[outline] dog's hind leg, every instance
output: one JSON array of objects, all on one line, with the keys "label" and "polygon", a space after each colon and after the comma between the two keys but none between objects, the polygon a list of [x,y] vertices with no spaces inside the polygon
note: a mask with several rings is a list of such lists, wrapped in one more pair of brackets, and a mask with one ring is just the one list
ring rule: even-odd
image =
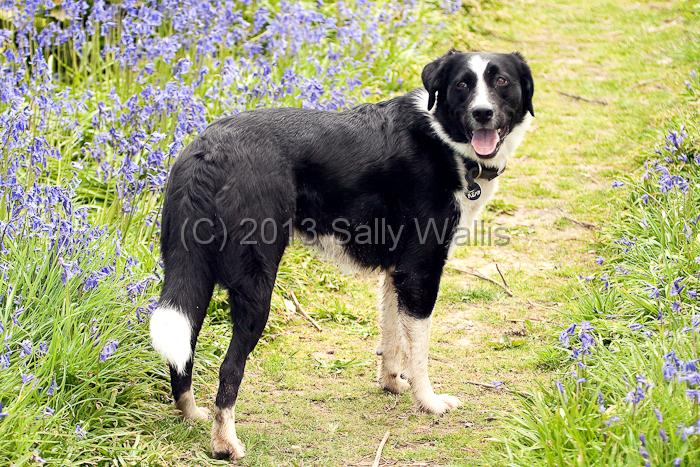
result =
[{"label": "dog's hind leg", "polygon": [[408,381],[402,377],[405,360],[405,352],[406,340],[399,322],[398,303],[398,297],[390,271],[385,271],[380,277],[379,305],[381,316],[381,361],[379,369],[379,382],[382,388],[397,395],[411,388]]},{"label": "dog's hind leg", "polygon": [[210,266],[206,262],[197,260],[196,256],[183,251],[178,251],[173,254],[181,258],[167,258],[165,262],[165,279],[159,306],[151,316],[150,331],[154,348],[168,361],[170,372],[172,393],[177,407],[185,419],[202,420],[208,419],[208,411],[196,405],[191,387],[194,352],[198,335],[201,328],[212,293],[214,281],[208,271]]},{"label": "dog's hind leg", "polygon": [[274,283],[274,275],[267,277],[252,275],[249,280],[239,282],[235,289],[230,290],[231,313],[233,322],[233,335],[224,360],[220,369],[219,386],[216,398],[216,411],[212,433],[212,446],[213,456],[218,459],[225,458],[239,459],[245,455],[245,448],[236,435],[235,422],[235,405],[243,375],[247,358],[254,348],[262,334],[268,318],[272,291]]}]

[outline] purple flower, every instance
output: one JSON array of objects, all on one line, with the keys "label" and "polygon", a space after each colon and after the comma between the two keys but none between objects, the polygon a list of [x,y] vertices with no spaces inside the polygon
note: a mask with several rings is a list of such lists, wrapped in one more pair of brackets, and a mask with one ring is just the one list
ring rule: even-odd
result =
[{"label": "purple flower", "polygon": [[565,394],[565,389],[561,381],[557,380],[556,382],[555,380],[555,385],[558,390],[562,395]]},{"label": "purple flower", "polygon": [[683,441],[687,440],[688,436],[696,435],[700,434],[700,419],[694,425],[686,426],[679,426],[678,433],[681,437]]},{"label": "purple flower", "polygon": [[652,384],[648,383],[644,377],[639,374],[636,378],[638,384],[633,390],[629,391],[625,399],[629,403],[636,405],[640,403],[646,396],[646,391]]},{"label": "purple flower", "polygon": [[612,188],[618,188],[623,186],[625,184],[621,181],[616,180],[612,182]]},{"label": "purple flower", "polygon": [[658,408],[654,408],[654,412],[657,419],[659,423],[662,423],[663,421],[663,417],[661,412]]},{"label": "purple flower", "polygon": [[673,301],[671,304],[672,311],[676,312],[680,312],[681,308],[680,302],[678,301]]},{"label": "purple flower", "polygon": [[620,417],[618,416],[613,416],[604,422],[605,425],[607,426],[611,426],[611,425],[620,421]]},{"label": "purple flower", "polygon": [[43,409],[42,414],[45,416],[50,416],[54,415],[55,411],[54,409],[48,406],[47,406]]},{"label": "purple flower", "polygon": [[35,376],[32,374],[27,374],[23,373],[21,376],[21,381],[23,386],[29,383],[34,380]]},{"label": "purple flower", "polygon": [[604,404],[604,397],[602,393],[603,392],[598,392],[597,398],[597,402],[599,407],[599,411],[600,413],[604,413],[606,409],[605,405]]},{"label": "purple flower", "polygon": [[31,457],[30,455],[30,460],[33,462],[40,464],[43,464],[47,461],[40,456],[39,451],[35,450],[36,451],[33,451]]},{"label": "purple flower", "polygon": [[694,290],[688,290],[686,293],[689,299],[696,299],[698,296],[698,292]]},{"label": "purple flower", "polygon": [[104,362],[115,353],[119,345],[119,341],[112,339],[105,344],[100,353],[99,357],[100,361]]},{"label": "purple flower", "polygon": [[560,337],[559,335],[559,340],[562,344],[563,345],[568,347],[570,340],[570,336],[573,336],[576,329],[577,325],[576,323],[572,323],[568,328],[561,332]]},{"label": "purple flower", "polygon": [[56,390],[58,387],[55,378],[52,378],[52,381],[47,389],[47,391],[46,392],[48,396],[52,396],[54,395]]},{"label": "purple flower", "polygon": [[667,434],[665,430],[662,428],[660,428],[659,431],[659,435],[662,440],[664,443],[668,443],[669,439]]},{"label": "purple flower", "polygon": [[77,439],[80,440],[85,438],[87,434],[87,431],[79,424],[77,424],[75,430],[75,434]]},{"label": "purple flower", "polygon": [[5,410],[3,405],[1,401],[0,404],[0,419],[1,419],[9,415],[9,413]]},{"label": "purple flower", "polygon": [[660,296],[660,292],[658,288],[651,284],[647,283],[645,287],[645,289],[648,293],[648,297],[651,299],[658,299]]},{"label": "purple flower", "polygon": [[20,355],[19,353],[20,358],[25,358],[31,355],[32,353],[32,344],[31,340],[25,339],[20,344]]},{"label": "purple flower", "polygon": [[685,279],[681,277],[677,277],[679,278],[674,279],[671,285],[670,294],[670,296],[675,296],[680,294],[685,288],[686,287],[680,283]]},{"label": "purple flower", "polygon": [[605,260],[604,259],[602,256],[597,256],[595,260],[595,261],[598,265],[602,265],[603,264]]},{"label": "purple flower", "polygon": [[697,404],[700,404],[700,390],[696,389],[688,389],[687,391],[686,389],[686,394],[689,399]]}]

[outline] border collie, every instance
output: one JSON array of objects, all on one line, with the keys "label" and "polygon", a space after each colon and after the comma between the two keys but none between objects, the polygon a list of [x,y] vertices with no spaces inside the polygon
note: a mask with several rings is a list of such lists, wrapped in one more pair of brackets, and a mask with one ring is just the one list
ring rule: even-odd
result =
[{"label": "border collie", "polygon": [[397,98],[337,113],[293,108],[248,111],[215,121],[184,150],[171,169],[163,207],[161,249],[164,266],[164,281],[160,303],[149,321],[153,347],[168,360],[174,402],[185,418],[206,419],[209,412],[196,405],[191,387],[194,349],[216,282],[229,289],[233,335],[221,368],[212,435],[213,456],[220,458],[244,456],[244,447],[235,433],[234,408],[248,355],[254,349],[266,325],[278,265],[293,232],[330,254],[359,267],[381,272],[381,344],[380,385],[395,394],[410,390],[417,405],[428,413],[441,414],[461,404],[451,395],[435,393],[428,376],[428,351],[431,314],[436,300],[442,271],[458,228],[470,225],[497,188],[497,178],[521,141],[534,113],[532,102],[534,87],[531,72],[521,54],[464,53],[453,50],[425,66],[421,76],[425,88]]}]

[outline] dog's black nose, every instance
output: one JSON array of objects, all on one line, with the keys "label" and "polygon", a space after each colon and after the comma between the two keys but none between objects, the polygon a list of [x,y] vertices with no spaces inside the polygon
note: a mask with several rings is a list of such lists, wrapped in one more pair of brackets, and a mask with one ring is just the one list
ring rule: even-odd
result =
[{"label": "dog's black nose", "polygon": [[478,122],[483,124],[489,122],[493,117],[494,113],[492,109],[483,107],[473,109],[472,114],[474,119]]}]

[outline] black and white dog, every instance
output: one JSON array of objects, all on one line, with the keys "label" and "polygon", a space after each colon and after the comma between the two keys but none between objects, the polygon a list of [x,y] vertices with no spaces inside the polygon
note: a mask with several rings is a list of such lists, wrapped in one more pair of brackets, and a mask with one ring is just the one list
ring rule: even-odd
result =
[{"label": "black and white dog", "polygon": [[339,113],[287,108],[245,112],[213,123],[183,151],[171,170],[163,209],[161,246],[165,273],[160,305],[151,317],[150,330],[154,348],[168,360],[174,400],[185,418],[206,419],[207,411],[195,404],[191,386],[194,347],[216,282],[229,290],[234,333],[220,371],[211,446],[216,457],[242,458],[245,449],[235,433],[234,408],[247,357],[260,338],[267,321],[278,266],[293,231],[327,252],[362,268],[381,271],[381,386],[395,394],[410,389],[417,404],[428,413],[441,414],[461,404],[454,396],[434,393],[428,374],[428,346],[431,317],[448,252],[458,227],[470,225],[497,187],[497,178],[521,141],[534,113],[532,102],[534,86],[530,69],[520,54],[461,53],[453,50],[427,65],[421,74],[425,88],[384,102],[367,104]]}]

